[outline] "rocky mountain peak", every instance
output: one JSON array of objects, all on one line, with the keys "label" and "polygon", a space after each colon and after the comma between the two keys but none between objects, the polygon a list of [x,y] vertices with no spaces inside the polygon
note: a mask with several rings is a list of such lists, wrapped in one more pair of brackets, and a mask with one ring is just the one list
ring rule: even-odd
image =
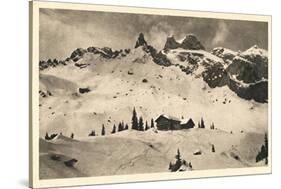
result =
[{"label": "rocky mountain peak", "polygon": [[188,34],[184,39],[181,44],[181,46],[183,49],[198,50],[205,50],[205,48],[197,38],[194,34]]},{"label": "rocky mountain peak", "polygon": [[255,45],[251,47],[242,53],[243,55],[247,55],[260,56],[268,56],[267,51],[263,49],[258,47],[258,45]]},{"label": "rocky mountain peak", "polygon": [[175,39],[173,35],[168,37],[167,36],[166,44],[165,42],[164,50],[171,49],[175,49],[179,47],[180,47],[180,43],[178,43]]},{"label": "rocky mountain peak", "polygon": [[205,48],[197,38],[194,34],[189,34],[180,42],[176,41],[175,37],[173,35],[168,37],[167,38],[164,48],[164,50],[172,49],[181,48],[188,50],[205,50]]},{"label": "rocky mountain peak", "polygon": [[138,48],[140,46],[147,46],[147,43],[144,37],[144,34],[142,33],[140,33],[136,42],[135,47],[136,48]]}]

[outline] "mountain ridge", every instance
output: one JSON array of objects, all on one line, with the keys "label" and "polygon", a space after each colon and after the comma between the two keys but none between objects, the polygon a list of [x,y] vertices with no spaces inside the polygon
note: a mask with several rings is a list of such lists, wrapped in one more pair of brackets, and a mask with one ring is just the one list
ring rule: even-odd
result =
[{"label": "mountain ridge", "polygon": [[[149,45],[145,39],[144,34],[140,33],[135,45],[135,49],[140,48],[144,51],[146,57],[151,57],[154,63],[159,64],[157,65],[168,67],[172,65],[177,66],[188,75],[196,73],[197,77],[199,74],[203,79],[211,88],[227,86],[240,97],[249,100],[253,99],[254,101],[265,103],[268,99],[268,94],[267,90],[268,84],[268,65],[267,50],[261,49],[256,45],[242,52],[236,52],[223,47],[214,48],[211,52],[207,52],[204,47],[194,34],[189,34],[180,42],[176,41],[174,36],[167,37],[166,43],[162,50],[156,50],[153,46]],[[81,63],[80,60],[83,59],[84,55],[91,53],[99,56],[102,61],[118,59],[122,59],[130,54],[131,49],[112,50],[111,48],[107,47],[100,48],[96,47],[89,47],[86,49],[78,48],[72,52],[70,56],[63,61],[52,60],[44,61],[40,61],[39,66],[41,70],[62,65],[64,66],[72,63],[81,69],[90,65],[90,63]],[[144,56],[142,57],[138,57],[138,61],[142,59],[145,62]],[[202,73],[197,73],[199,69]]]}]

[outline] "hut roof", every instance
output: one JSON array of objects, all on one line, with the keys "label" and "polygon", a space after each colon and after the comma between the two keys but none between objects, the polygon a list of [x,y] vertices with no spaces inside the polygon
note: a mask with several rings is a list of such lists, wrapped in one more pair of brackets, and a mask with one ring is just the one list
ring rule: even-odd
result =
[{"label": "hut roof", "polygon": [[160,115],[155,121],[157,122],[159,119],[159,118],[163,117],[170,120],[181,122],[181,120],[176,117],[164,114]]}]

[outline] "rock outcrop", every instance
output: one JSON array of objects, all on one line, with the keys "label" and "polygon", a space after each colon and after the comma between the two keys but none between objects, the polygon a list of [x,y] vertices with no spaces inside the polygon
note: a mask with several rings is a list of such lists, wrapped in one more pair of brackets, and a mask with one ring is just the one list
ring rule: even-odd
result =
[{"label": "rock outcrop", "polygon": [[171,64],[170,60],[167,57],[162,51],[158,52],[157,51],[154,47],[148,44],[145,39],[143,33],[140,33],[136,43],[135,48],[140,48],[140,47],[153,58],[153,61],[157,64],[164,66],[170,66]]},{"label": "rock outcrop", "polygon": [[140,47],[141,46],[147,46],[147,43],[145,39],[144,38],[144,34],[142,33],[140,33],[136,42],[135,47],[136,48]]},{"label": "rock outcrop", "polygon": [[194,34],[189,34],[180,42],[176,41],[176,39],[172,36],[168,37],[165,44],[164,49],[166,51],[170,49],[175,49],[180,48],[188,50],[205,50],[205,48],[197,38]]},{"label": "rock outcrop", "polygon": [[164,50],[173,49],[179,48],[181,44],[176,41],[174,37],[175,36],[171,36],[167,38],[164,48]]},{"label": "rock outcrop", "polygon": [[82,58],[85,53],[87,53],[87,50],[86,50],[82,48],[77,48],[76,50],[72,52],[70,58],[75,62],[76,62],[81,58]]},{"label": "rock outcrop", "polygon": [[180,46],[180,47],[184,49],[197,50],[205,50],[205,48],[197,38],[195,35],[191,34],[190,34],[186,36],[182,42]]}]

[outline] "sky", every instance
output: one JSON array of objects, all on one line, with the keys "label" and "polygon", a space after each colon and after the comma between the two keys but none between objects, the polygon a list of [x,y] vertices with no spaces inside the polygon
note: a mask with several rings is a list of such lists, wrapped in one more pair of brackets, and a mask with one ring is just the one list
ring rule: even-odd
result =
[{"label": "sky", "polygon": [[52,59],[56,58],[60,60],[70,56],[71,52],[78,48],[87,48],[91,46],[100,47],[110,47],[116,50],[127,48],[133,48],[140,32],[144,33],[145,38],[147,42],[159,50],[163,49],[167,37],[173,35],[178,40],[183,39],[186,35],[191,33],[196,35],[206,49],[209,51],[216,47],[225,47],[236,51],[239,50],[243,51],[257,44],[260,48],[268,49],[268,27],[267,23],[261,22],[201,18],[152,15],[101,12],[93,11],[64,10],[60,9],[40,9],[39,18],[39,32],[40,60]]}]

